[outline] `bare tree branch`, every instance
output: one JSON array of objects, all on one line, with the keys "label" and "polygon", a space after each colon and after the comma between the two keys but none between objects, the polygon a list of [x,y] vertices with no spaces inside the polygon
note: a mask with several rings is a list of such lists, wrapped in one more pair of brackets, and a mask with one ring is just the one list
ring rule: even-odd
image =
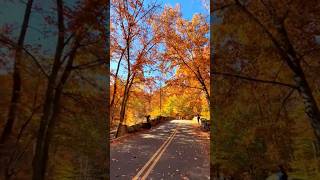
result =
[{"label": "bare tree branch", "polygon": [[105,62],[104,59],[98,59],[94,61],[93,61],[78,65],[72,67],[72,69],[77,69],[81,70],[82,69],[86,69],[91,68],[96,66],[101,65]]},{"label": "bare tree branch", "polygon": [[[43,74],[44,75],[48,78],[48,73],[47,73],[39,62],[37,58],[28,50],[24,47],[22,47],[23,51],[28,55],[29,55],[36,65]],[[10,39],[6,37],[5,36],[0,34],[0,42],[1,42],[6,45],[10,48],[15,48],[13,49],[17,48],[17,44]]]}]

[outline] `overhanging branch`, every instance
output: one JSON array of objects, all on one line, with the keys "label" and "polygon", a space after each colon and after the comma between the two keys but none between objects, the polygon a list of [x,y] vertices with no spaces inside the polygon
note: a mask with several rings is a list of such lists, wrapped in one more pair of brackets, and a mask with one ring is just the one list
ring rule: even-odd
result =
[{"label": "overhanging branch", "polygon": [[257,82],[262,83],[278,85],[288,87],[295,89],[297,89],[297,86],[291,84],[275,81],[270,80],[266,80],[258,79],[250,77],[237,74],[226,73],[222,72],[210,72],[215,75],[219,75],[223,76],[228,77],[236,78],[244,80]]}]

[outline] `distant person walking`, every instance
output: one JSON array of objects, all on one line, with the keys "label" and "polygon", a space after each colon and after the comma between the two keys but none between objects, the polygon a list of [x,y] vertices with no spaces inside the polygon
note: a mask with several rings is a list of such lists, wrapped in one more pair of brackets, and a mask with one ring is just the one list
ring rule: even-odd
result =
[{"label": "distant person walking", "polygon": [[147,122],[148,124],[150,121],[150,115],[148,115],[146,116]]},{"label": "distant person walking", "polygon": [[199,125],[200,123],[200,116],[201,115],[197,114],[197,119]]}]

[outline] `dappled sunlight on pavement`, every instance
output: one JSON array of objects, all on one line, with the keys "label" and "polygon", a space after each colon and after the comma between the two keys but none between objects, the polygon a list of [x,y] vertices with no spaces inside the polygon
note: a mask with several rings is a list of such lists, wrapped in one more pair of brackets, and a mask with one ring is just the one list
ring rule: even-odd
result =
[{"label": "dappled sunlight on pavement", "polygon": [[173,120],[169,122],[171,123],[186,124],[198,124],[196,119],[195,121],[194,119],[192,120],[187,120],[183,119],[185,120]]},{"label": "dappled sunlight on pavement", "polygon": [[209,179],[210,170],[209,165],[209,133],[201,134],[199,126],[196,120],[171,120],[155,128],[136,134],[129,138],[121,140],[122,141],[116,144],[111,144],[111,179],[132,179],[146,164],[156,153],[166,140],[172,136],[172,141],[167,147],[163,148],[163,152],[156,161],[155,166],[149,169],[148,179]]},{"label": "dappled sunlight on pavement", "polygon": [[173,120],[169,123],[173,123],[178,125],[178,132],[170,145],[159,161],[156,167],[152,171],[149,177],[151,179],[202,179],[200,180],[210,179],[209,146],[210,143],[208,138],[205,138],[201,135],[199,135],[197,130],[195,130],[199,128],[197,121],[191,120]]}]

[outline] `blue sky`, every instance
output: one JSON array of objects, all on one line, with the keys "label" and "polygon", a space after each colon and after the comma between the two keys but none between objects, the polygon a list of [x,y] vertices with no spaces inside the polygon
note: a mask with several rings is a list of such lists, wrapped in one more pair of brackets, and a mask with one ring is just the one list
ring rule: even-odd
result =
[{"label": "blue sky", "polygon": [[[33,11],[30,17],[29,27],[26,36],[25,40],[25,44],[42,44],[42,51],[48,52],[49,55],[53,53],[55,45],[56,39],[52,36],[46,36],[38,31],[47,30],[51,27],[47,26],[43,26],[44,22],[43,18],[40,14]],[[12,34],[10,37],[15,39],[16,42],[20,31],[25,11],[25,5],[19,1],[0,1],[0,5],[1,9],[0,12],[0,28],[4,26],[4,25],[8,25],[12,27]],[[10,59],[5,59],[5,67],[0,69],[0,74],[7,74],[9,70],[13,67],[13,63]],[[50,5],[48,1],[34,0],[34,4],[42,7],[45,9],[49,9]],[[0,47],[0,51],[7,52],[6,49],[1,49]]]},{"label": "blue sky", "polygon": [[[56,37],[51,35],[45,35],[39,32],[44,30],[51,31],[51,32],[56,30],[50,26],[46,26],[44,20],[43,16],[33,10],[30,17],[29,27],[26,36],[25,44],[31,43],[33,44],[38,43],[43,46],[43,50],[53,53],[55,47],[56,41]],[[20,31],[21,26],[23,18],[25,11],[25,5],[19,1],[18,2],[14,1],[13,2],[9,1],[0,1],[0,5],[1,9],[0,14],[0,26],[7,24],[13,25],[13,36],[17,38],[17,36]],[[34,0],[33,7],[38,6],[42,7],[45,11],[55,13],[55,11],[51,9],[53,5],[51,1]]]},{"label": "blue sky", "polygon": [[200,13],[209,15],[209,11],[205,9],[205,8],[202,3],[201,0],[159,0],[160,3],[164,5],[166,4],[168,5],[175,6],[176,4],[180,4],[181,9],[183,17],[190,20],[195,13]]}]

